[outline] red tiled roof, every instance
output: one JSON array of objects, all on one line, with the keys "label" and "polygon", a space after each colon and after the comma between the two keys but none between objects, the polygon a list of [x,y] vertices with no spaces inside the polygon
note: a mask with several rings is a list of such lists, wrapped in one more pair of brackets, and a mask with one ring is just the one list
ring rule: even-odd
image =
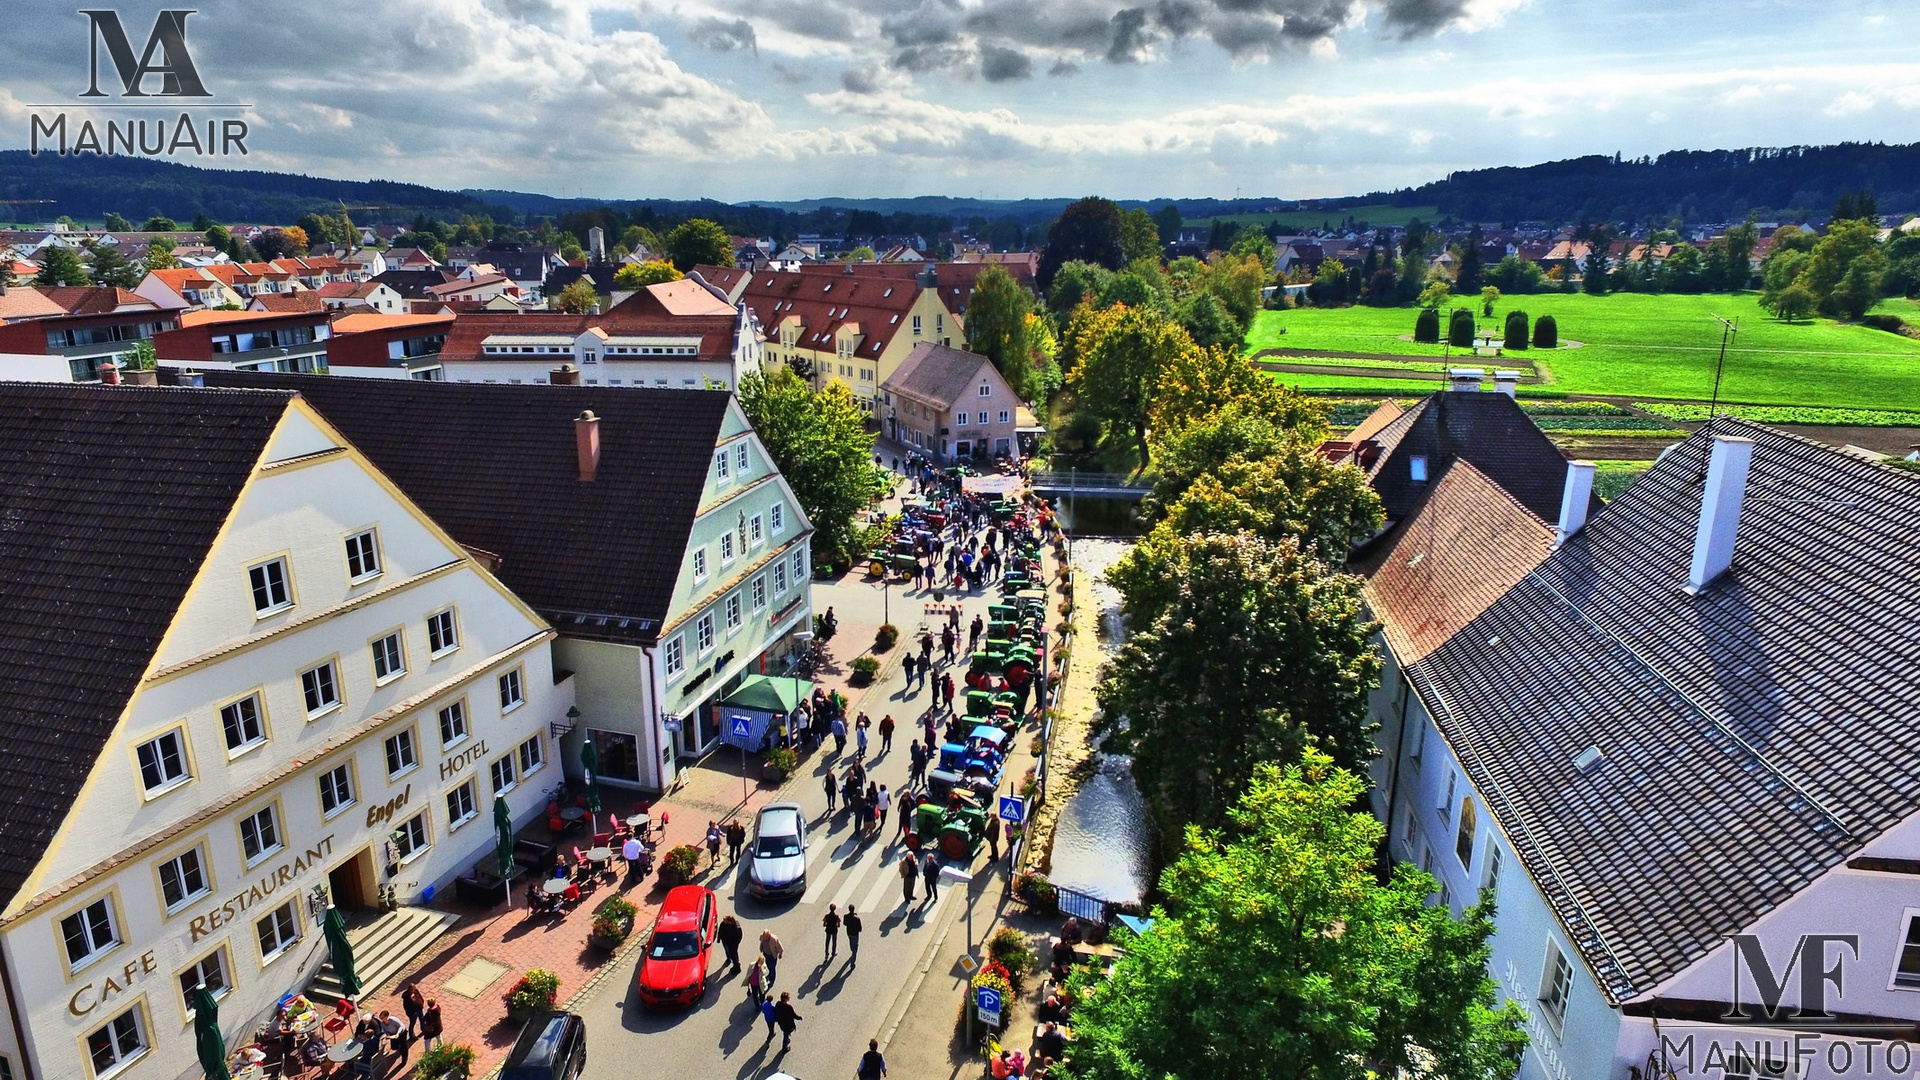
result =
[{"label": "red tiled roof", "polygon": [[288,293],[262,294],[254,297],[252,302],[265,311],[280,313],[322,312],[326,309],[320,294],[309,289]]}]

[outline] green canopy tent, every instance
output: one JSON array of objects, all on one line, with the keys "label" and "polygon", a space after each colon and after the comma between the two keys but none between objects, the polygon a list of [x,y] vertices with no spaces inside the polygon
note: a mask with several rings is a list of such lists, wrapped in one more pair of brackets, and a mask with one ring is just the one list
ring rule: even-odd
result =
[{"label": "green canopy tent", "polygon": [[323,929],[335,975],[343,990],[343,995],[350,998],[360,993],[361,985],[356,972],[353,948],[347,936],[344,918],[336,907],[329,906],[324,917]]},{"label": "green canopy tent", "polygon": [[231,1080],[224,1037],[220,1031],[216,999],[205,985],[201,983],[188,993],[188,1003],[194,1014],[194,1026],[198,1057],[206,1080]]},{"label": "green canopy tent", "polygon": [[493,813],[496,830],[496,849],[497,871],[503,882],[508,906],[511,906],[511,885],[515,866],[514,835],[510,810],[504,795],[497,795],[494,802]]},{"label": "green canopy tent", "polygon": [[580,761],[586,788],[585,795],[590,816],[591,834],[597,834],[597,815],[602,809],[601,795],[597,781],[597,750],[592,737],[583,739],[580,754]]}]

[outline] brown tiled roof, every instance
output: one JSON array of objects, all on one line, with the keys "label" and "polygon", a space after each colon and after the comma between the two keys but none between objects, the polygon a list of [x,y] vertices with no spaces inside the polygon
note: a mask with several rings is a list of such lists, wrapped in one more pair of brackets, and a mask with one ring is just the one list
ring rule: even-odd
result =
[{"label": "brown tiled roof", "polygon": [[1373,438],[1389,424],[1403,414],[1405,410],[1392,400],[1384,400],[1347,435],[1347,441],[1360,442]]},{"label": "brown tiled roof", "polygon": [[16,286],[0,292],[0,321],[45,317],[67,314],[64,308],[43,295],[40,290],[32,287]]},{"label": "brown tiled roof", "polygon": [[[797,319],[799,330],[796,347],[817,350],[832,350],[842,323],[859,323],[866,334],[855,355],[866,359],[880,355],[898,332],[910,331],[909,312],[920,293],[910,274],[900,278],[844,273],[838,263],[833,273],[807,273],[765,270],[754,271],[740,299],[752,309],[770,338],[778,338],[778,328],[789,319]],[[709,268],[699,268],[704,278]]]},{"label": "brown tiled roof", "polygon": [[103,286],[52,286],[40,288],[41,295],[62,308],[65,313],[77,315],[111,314],[123,307],[129,306],[145,310],[160,311],[159,306],[150,299],[127,290]]},{"label": "brown tiled roof", "polygon": [[1448,469],[1419,510],[1349,567],[1367,577],[1366,596],[1400,664],[1411,664],[1431,652],[1488,607],[1551,552],[1555,532],[1509,494],[1464,460]]},{"label": "brown tiled roof", "polygon": [[325,310],[325,305],[320,294],[310,290],[302,290],[297,292],[283,293],[261,294],[252,298],[252,302],[259,305],[265,311],[279,313],[317,313]]},{"label": "brown tiled roof", "polygon": [[7,779],[0,787],[0,905],[11,900],[46,849],[132,695],[228,514],[285,409],[289,394],[0,382],[0,567],[0,761]]},{"label": "brown tiled roof", "polygon": [[[500,555],[499,578],[564,634],[634,644],[653,644],[665,619],[730,396],[724,392],[644,388],[456,383],[209,371],[208,385],[296,389],[459,543]],[[585,409],[600,417],[601,458],[595,481],[579,482],[574,419]]]},{"label": "brown tiled roof", "polygon": [[985,356],[931,342],[921,342],[912,349],[896,371],[883,385],[889,390],[939,405],[943,410],[951,406],[970,390],[984,365],[991,367],[991,361]]}]

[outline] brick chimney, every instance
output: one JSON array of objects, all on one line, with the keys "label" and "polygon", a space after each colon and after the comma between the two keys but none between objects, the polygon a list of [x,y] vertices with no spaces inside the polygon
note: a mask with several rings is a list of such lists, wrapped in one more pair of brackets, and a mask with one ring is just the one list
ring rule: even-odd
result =
[{"label": "brick chimney", "polygon": [[550,384],[558,386],[576,386],[580,384],[580,375],[579,370],[569,363],[564,363],[558,367],[550,370]]},{"label": "brick chimney", "polygon": [[107,385],[121,385],[121,379],[117,365],[111,361],[105,361],[98,365],[98,370],[101,382]]},{"label": "brick chimney", "polygon": [[582,412],[575,421],[579,479],[582,483],[594,481],[600,456],[599,418],[590,410]]},{"label": "brick chimney", "polygon": [[1742,507],[1745,487],[1755,444],[1753,439],[1715,435],[1703,489],[1703,498],[1686,592],[1698,593],[1731,567],[1738,523]]},{"label": "brick chimney", "polygon": [[1591,499],[1592,486],[1596,471],[1595,463],[1582,460],[1569,461],[1557,531],[1556,545],[1563,544],[1582,528],[1586,522]]}]

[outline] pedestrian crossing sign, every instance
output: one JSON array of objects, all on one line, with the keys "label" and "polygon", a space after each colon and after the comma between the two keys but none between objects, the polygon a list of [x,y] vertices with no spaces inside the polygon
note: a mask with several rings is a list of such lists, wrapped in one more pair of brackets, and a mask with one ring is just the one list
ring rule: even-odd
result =
[{"label": "pedestrian crossing sign", "polygon": [[731,735],[735,738],[745,739],[751,737],[752,731],[752,722],[749,717],[741,716],[733,716],[731,720]]},{"label": "pedestrian crossing sign", "polygon": [[1002,795],[999,800],[999,817],[1008,823],[1019,824],[1024,820],[1025,803],[1019,797]]}]

